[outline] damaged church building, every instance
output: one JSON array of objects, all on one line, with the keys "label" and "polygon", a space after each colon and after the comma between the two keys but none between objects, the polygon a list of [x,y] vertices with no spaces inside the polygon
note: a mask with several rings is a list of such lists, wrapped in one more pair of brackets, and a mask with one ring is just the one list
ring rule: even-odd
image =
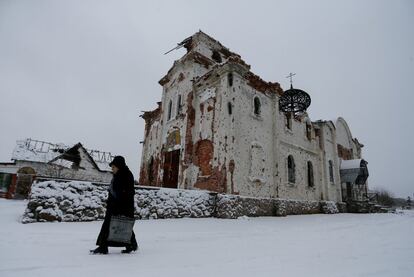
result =
[{"label": "damaged church building", "polygon": [[346,121],[340,117],[334,121],[326,120],[311,121],[306,111],[298,112],[286,112],[281,107],[281,100],[286,93],[277,82],[266,82],[252,72],[249,65],[237,54],[232,52],[216,40],[200,31],[178,44],[177,48],[183,47],[187,49],[186,55],[175,61],[168,73],[158,82],[163,88],[161,101],[155,110],[145,112],[140,116],[146,121],[139,181],[139,185],[171,188],[207,190],[213,192],[259,198],[271,198],[335,202],[366,201],[368,192],[367,181],[368,175],[367,162],[362,159],[361,150],[363,146],[357,139],[353,137]]},{"label": "damaged church building", "polygon": [[0,163],[0,197],[12,199],[23,199],[29,196],[32,184],[36,181],[54,180],[63,181],[74,180],[108,184],[112,177],[111,170],[109,164],[113,157],[111,153],[94,150],[88,150],[80,143],[70,146],[37,140],[28,138],[24,140],[18,140],[12,154],[11,162],[4,162]]}]

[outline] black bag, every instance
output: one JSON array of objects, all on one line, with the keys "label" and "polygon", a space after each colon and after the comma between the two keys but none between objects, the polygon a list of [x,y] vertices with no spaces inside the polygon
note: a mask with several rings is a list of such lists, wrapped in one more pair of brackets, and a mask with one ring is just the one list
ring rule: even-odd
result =
[{"label": "black bag", "polygon": [[130,243],[134,224],[136,219],[132,218],[123,216],[111,216],[109,231],[108,239],[107,240],[112,242],[123,243]]}]

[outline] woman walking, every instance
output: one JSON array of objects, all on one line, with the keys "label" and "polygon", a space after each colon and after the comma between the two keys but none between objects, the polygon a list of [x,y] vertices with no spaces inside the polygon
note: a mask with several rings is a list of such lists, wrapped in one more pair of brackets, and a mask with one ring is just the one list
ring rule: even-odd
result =
[{"label": "woman walking", "polygon": [[138,246],[136,241],[134,232],[132,231],[131,239],[129,243],[116,242],[108,241],[108,238],[110,226],[111,216],[123,216],[133,218],[134,216],[134,179],[133,175],[125,163],[125,159],[121,156],[115,156],[113,160],[109,165],[111,166],[113,174],[113,178],[110,185],[108,194],[106,214],[96,244],[98,246],[96,249],[89,251],[93,254],[108,254],[108,247],[125,247],[125,250],[122,250],[122,253],[130,253],[137,250]]}]

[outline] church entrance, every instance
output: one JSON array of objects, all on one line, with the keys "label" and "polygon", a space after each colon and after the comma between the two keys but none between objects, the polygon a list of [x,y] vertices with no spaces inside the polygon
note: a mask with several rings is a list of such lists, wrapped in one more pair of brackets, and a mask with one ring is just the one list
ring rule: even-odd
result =
[{"label": "church entrance", "polygon": [[166,152],[164,155],[164,162],[163,183],[163,187],[172,188],[177,188],[178,186],[179,163],[180,159],[180,150],[173,150],[175,151]]}]

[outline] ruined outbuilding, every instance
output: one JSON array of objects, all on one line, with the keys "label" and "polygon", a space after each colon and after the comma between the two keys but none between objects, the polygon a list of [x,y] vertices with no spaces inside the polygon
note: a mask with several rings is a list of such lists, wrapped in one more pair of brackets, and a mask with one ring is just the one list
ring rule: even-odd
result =
[{"label": "ruined outbuilding", "polygon": [[98,183],[109,183],[112,177],[111,170],[109,166],[112,156],[109,152],[105,152],[94,150],[88,150],[80,143],[70,146],[31,139],[26,139],[17,141],[17,142],[12,154],[12,162],[0,163],[0,197],[13,198],[26,198],[30,191],[31,186],[34,180],[71,180],[88,181]]},{"label": "ruined outbuilding", "polygon": [[285,113],[279,109],[279,100],[284,92],[279,83],[265,81],[250,71],[250,66],[237,54],[232,52],[216,40],[200,31],[177,45],[187,48],[187,53],[174,63],[172,67],[158,83],[163,87],[162,98],[155,110],[142,113],[142,117],[146,122],[139,181],[140,185],[187,189],[201,189],[215,192],[255,197],[307,200],[327,200],[337,202],[344,202],[354,200],[364,200],[366,196],[368,171],[365,162],[360,155],[363,145],[353,138],[346,121],[340,117],[334,121],[311,121],[307,113],[297,114]]}]

